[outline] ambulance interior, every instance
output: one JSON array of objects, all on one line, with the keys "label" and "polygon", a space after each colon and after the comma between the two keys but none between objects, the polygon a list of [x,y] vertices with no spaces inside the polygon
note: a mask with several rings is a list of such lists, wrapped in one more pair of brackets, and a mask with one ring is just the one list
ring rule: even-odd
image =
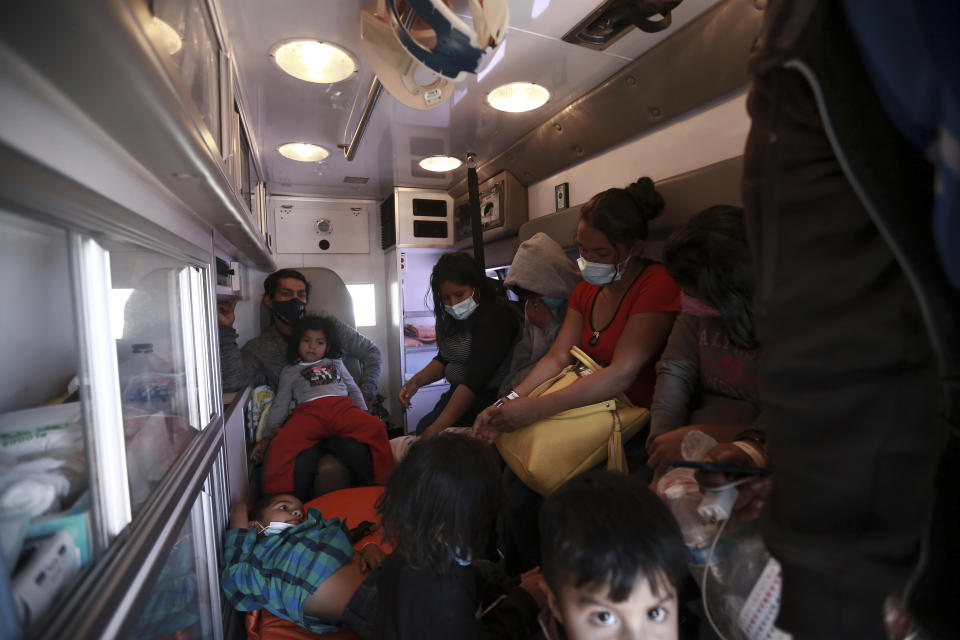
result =
[{"label": "ambulance interior", "polygon": [[[647,4],[672,7],[669,19],[653,12],[646,32],[624,15],[621,1],[508,0],[509,16],[470,69],[447,79],[399,50],[396,32],[407,30],[432,43],[403,1],[114,0],[98,3],[36,1],[10,6],[0,30],[0,280],[8,297],[0,364],[0,504],[5,572],[0,595],[5,637],[243,637],[242,620],[223,600],[218,585],[220,545],[230,503],[247,497],[250,389],[221,394],[216,301],[237,298],[234,327],[241,343],[258,335],[269,320],[262,303],[264,277],[279,268],[333,271],[351,295],[344,299],[335,278],[310,296],[319,309],[335,294],[345,320],[378,347],[384,360],[378,393],[397,433],[409,433],[447,387],[443,380],[420,391],[410,409],[400,407],[397,390],[437,352],[428,280],[438,256],[482,243],[487,275],[503,279],[520,242],[543,230],[573,256],[578,206],[599,191],[650,176],[669,204],[650,234],[653,253],[685,219],[711,203],[739,204],[739,175],[746,132],[747,57],[764,13],[750,0],[688,0]],[[346,71],[337,81],[298,78],[280,68],[285,46],[298,40],[337,45]],[[495,88],[522,81],[546,90],[542,105],[516,112],[495,108]],[[482,231],[474,233],[468,168],[475,169]],[[479,28],[466,0],[445,3],[467,27]],[[457,159],[452,169],[431,172],[421,161],[440,155]],[[188,599],[172,616],[155,617],[166,598]]]}]

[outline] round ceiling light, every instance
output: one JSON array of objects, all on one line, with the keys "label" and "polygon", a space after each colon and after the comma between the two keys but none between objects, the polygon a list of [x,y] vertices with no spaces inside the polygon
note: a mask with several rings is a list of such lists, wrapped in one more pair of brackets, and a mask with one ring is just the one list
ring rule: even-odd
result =
[{"label": "round ceiling light", "polygon": [[458,168],[463,162],[459,159],[454,157],[439,155],[425,157],[419,162],[419,166],[427,171],[438,172],[446,172]]},{"label": "round ceiling light", "polygon": [[487,95],[487,102],[494,108],[501,111],[515,113],[524,112],[539,108],[549,100],[550,92],[542,86],[527,82],[514,82],[497,87]]},{"label": "round ceiling light", "polygon": [[282,144],[277,149],[280,154],[289,159],[304,162],[318,162],[323,160],[330,154],[326,149],[320,146],[312,144],[300,142]]},{"label": "round ceiling light", "polygon": [[349,77],[357,70],[357,64],[351,55],[337,45],[311,40],[296,40],[279,45],[272,53],[274,59],[283,71],[301,80],[316,83],[336,83]]},{"label": "round ceiling light", "polygon": [[176,30],[166,22],[153,15],[152,22],[161,43],[163,47],[169,55],[174,55],[182,48],[182,39]]}]

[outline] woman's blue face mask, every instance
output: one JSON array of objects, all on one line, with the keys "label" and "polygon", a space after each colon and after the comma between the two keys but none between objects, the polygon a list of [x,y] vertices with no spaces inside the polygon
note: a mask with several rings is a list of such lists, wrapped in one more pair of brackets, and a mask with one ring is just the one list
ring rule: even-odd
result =
[{"label": "woman's blue face mask", "polygon": [[460,302],[452,306],[448,305],[444,307],[447,313],[457,320],[464,320],[470,317],[480,305],[474,300],[473,294]]},{"label": "woman's blue face mask", "polygon": [[623,263],[615,264],[610,264],[590,262],[585,260],[582,256],[578,258],[577,263],[584,280],[590,284],[598,286],[608,284],[620,280],[623,270]]}]

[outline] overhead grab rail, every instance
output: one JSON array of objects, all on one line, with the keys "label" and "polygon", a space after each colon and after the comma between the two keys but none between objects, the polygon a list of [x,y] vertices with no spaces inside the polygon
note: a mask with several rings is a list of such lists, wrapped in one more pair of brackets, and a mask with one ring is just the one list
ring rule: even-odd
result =
[{"label": "overhead grab rail", "polygon": [[[348,144],[338,146],[344,150],[344,156],[347,161],[353,160],[360,142],[368,125],[370,117],[376,105],[383,90],[383,85],[375,74],[368,91],[364,106],[354,132]],[[405,28],[409,28],[413,21],[414,13],[411,6],[407,6],[402,16],[402,21]]]}]

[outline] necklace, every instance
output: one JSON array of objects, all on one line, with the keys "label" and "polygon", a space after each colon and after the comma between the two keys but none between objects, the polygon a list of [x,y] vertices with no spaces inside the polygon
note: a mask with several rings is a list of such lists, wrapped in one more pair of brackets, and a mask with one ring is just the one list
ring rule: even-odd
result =
[{"label": "necklace", "polygon": [[627,294],[636,282],[644,270],[646,265],[645,264],[641,270],[626,289],[617,304],[616,310],[606,325],[599,329],[595,328],[593,322],[593,314],[596,301],[603,289],[607,285],[601,285],[598,290],[591,303],[589,314],[589,326],[593,334],[588,341],[589,346],[596,346],[602,332],[609,328],[617,317],[621,306]]}]

